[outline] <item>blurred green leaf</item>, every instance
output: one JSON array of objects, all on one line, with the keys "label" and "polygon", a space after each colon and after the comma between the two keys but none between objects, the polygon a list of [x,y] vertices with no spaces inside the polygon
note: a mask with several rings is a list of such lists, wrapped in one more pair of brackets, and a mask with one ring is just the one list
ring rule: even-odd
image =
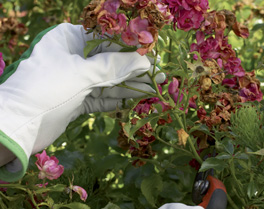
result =
[{"label": "blurred green leaf", "polygon": [[91,51],[97,47],[102,43],[105,41],[108,41],[104,39],[92,39],[94,40],[87,41],[87,44],[84,48],[84,57],[87,57]]},{"label": "blurred green leaf", "polygon": [[202,164],[200,170],[199,168],[199,172],[201,172],[211,169],[211,168],[216,170],[217,171],[222,171],[227,167],[227,163],[222,160],[215,158],[211,157],[213,158],[207,158]]},{"label": "blurred green leaf", "polygon": [[103,208],[101,209],[120,209],[120,207],[110,202]]},{"label": "blurred green leaf", "polygon": [[162,179],[160,175],[154,174],[148,177],[144,178],[141,184],[141,190],[143,194],[149,203],[154,207],[155,207],[156,202],[158,194],[162,191],[163,185]]}]

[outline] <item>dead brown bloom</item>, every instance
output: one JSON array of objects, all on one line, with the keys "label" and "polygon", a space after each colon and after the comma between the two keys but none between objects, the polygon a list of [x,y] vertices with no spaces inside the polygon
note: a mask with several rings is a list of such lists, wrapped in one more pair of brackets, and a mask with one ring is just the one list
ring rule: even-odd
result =
[{"label": "dead brown bloom", "polygon": [[183,145],[185,148],[187,141],[187,140],[189,136],[185,131],[183,128],[179,130],[177,130],[177,132],[179,140],[178,145]]},{"label": "dead brown bloom", "polygon": [[97,23],[97,17],[99,13],[99,12],[102,8],[102,6],[105,1],[106,0],[92,0],[83,10],[81,17],[83,20],[82,22],[84,29],[88,30],[87,29],[96,27]]},{"label": "dead brown bloom", "polygon": [[160,29],[165,25],[166,21],[164,17],[157,7],[157,5],[150,1],[148,5],[147,6],[142,8],[139,12],[141,19],[148,19],[156,28]]},{"label": "dead brown bloom", "polygon": [[221,84],[225,77],[225,74],[214,59],[209,59],[204,62],[205,66],[209,67],[211,70],[210,76],[214,83],[217,84]]}]

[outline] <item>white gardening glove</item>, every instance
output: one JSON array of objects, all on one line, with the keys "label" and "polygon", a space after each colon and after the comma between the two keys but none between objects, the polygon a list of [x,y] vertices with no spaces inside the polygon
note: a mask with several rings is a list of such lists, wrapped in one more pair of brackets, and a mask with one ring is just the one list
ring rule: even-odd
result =
[{"label": "white gardening glove", "polygon": [[[70,24],[64,23],[44,31],[37,36],[28,50],[22,55],[21,59],[6,68],[4,73],[0,79],[0,144],[2,144],[14,153],[16,159],[0,168],[0,179],[7,181],[15,181],[23,176],[27,168],[30,155],[40,151],[49,145],[63,133],[69,123],[85,112],[104,111],[115,107],[117,102],[120,98],[111,97],[112,102],[106,102],[107,98],[94,97],[94,101],[90,102],[84,99],[92,99],[89,95],[94,89],[104,87],[111,87],[124,81],[133,79],[147,71],[151,68],[151,64],[146,56],[141,56],[135,52],[124,53],[116,52],[109,52],[97,54],[87,59],[83,57],[83,50],[87,40],[91,39],[93,35],[85,35],[82,26],[75,26]],[[154,91],[145,84],[146,91]],[[2,157],[3,153],[0,153],[0,160]]]},{"label": "white gardening glove", "polygon": [[170,203],[166,204],[159,208],[160,209],[204,209],[203,207],[199,206],[188,206],[184,204],[180,203]]}]

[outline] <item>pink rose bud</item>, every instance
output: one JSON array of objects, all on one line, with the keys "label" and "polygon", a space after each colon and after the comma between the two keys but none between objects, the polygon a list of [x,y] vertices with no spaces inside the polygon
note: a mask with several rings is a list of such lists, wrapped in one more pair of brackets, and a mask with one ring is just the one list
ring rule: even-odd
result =
[{"label": "pink rose bud", "polygon": [[173,80],[169,85],[168,90],[169,94],[172,94],[176,92],[179,86],[179,84],[178,80],[174,77],[173,76]]},{"label": "pink rose bud", "polygon": [[74,192],[78,193],[80,196],[81,200],[86,201],[88,195],[87,194],[87,193],[82,187],[78,186],[73,186],[72,188]]},{"label": "pink rose bud", "polygon": [[0,51],[0,77],[2,75],[5,67],[5,63],[2,56],[2,54]]},{"label": "pink rose bud", "polygon": [[47,156],[46,152],[44,149],[43,152],[40,154],[36,154],[37,160],[35,163],[40,171],[38,178],[41,179],[47,178],[51,180],[59,178],[62,174],[64,170],[64,168],[62,165],[58,165],[59,162],[57,158],[53,156],[51,157]]}]

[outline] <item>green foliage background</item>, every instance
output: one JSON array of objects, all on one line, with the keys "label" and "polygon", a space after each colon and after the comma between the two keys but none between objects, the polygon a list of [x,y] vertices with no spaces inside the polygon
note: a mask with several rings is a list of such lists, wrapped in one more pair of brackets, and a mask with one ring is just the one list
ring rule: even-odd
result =
[{"label": "green foliage background", "polygon": [[[56,156],[65,168],[65,174],[56,182],[66,184],[74,174],[74,184],[81,186],[88,192],[88,198],[86,202],[92,209],[110,208],[133,209],[146,209],[156,208],[166,203],[173,202],[181,202],[186,204],[193,205],[191,198],[191,192],[196,170],[189,166],[190,157],[180,150],[155,142],[152,147],[158,154],[152,159],[146,160],[148,164],[136,169],[131,163],[134,159],[117,145],[117,138],[120,127],[114,113],[95,113],[88,115],[83,115],[69,125],[67,129],[55,143],[47,148],[48,154]],[[29,44],[38,33],[47,27],[64,22],[70,22],[74,24],[79,24],[81,11],[88,4],[89,0],[0,0],[1,7],[0,16],[5,17],[11,14],[28,27],[28,33],[19,37],[19,42]],[[249,71],[256,68],[260,80],[263,81],[264,75],[261,70],[264,66],[263,62],[264,52],[264,14],[251,16],[254,9],[261,9],[264,13],[264,2],[260,0],[250,2],[235,12],[239,21],[247,25],[251,32],[249,39],[243,41],[232,34],[230,41],[241,59],[243,67]],[[166,52],[170,44],[165,42],[161,65],[166,69],[171,69],[169,62],[176,63],[181,62],[182,53],[184,46],[187,50],[195,37],[182,31],[172,32],[172,36],[179,44],[174,44],[171,49],[175,52],[173,56]],[[6,63],[10,64],[19,58],[21,49],[17,47],[14,52],[9,51],[7,40],[0,40],[2,46],[0,50],[3,54]],[[229,0],[231,1],[210,0],[210,9],[225,9],[234,10],[234,4],[244,1]],[[162,133],[162,138],[167,141],[176,144],[177,136],[174,128],[170,124]],[[58,202],[63,201],[67,198],[66,194],[59,194],[55,193],[50,196]],[[32,156],[29,170],[36,169],[34,163],[36,159]],[[248,190],[251,199],[254,195],[254,184]],[[259,184],[264,185],[263,179],[259,179]],[[78,201],[79,197],[74,195],[73,199]],[[26,12],[25,16],[20,17],[22,12]],[[174,127],[179,125],[175,122]]]}]

